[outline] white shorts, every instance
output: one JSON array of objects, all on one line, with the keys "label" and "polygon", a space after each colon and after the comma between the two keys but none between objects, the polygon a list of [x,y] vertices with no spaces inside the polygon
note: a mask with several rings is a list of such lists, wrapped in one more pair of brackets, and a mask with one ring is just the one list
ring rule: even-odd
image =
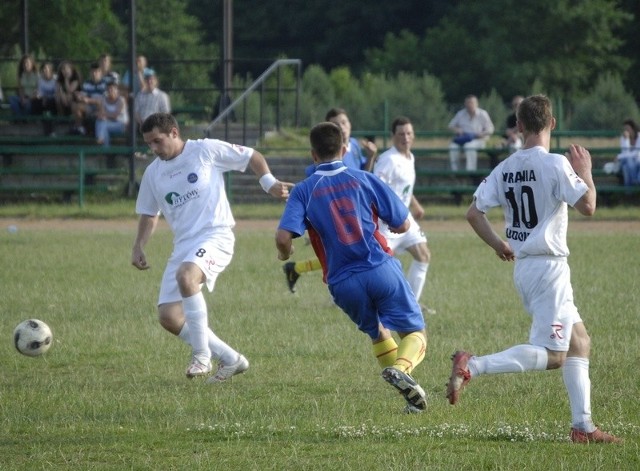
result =
[{"label": "white shorts", "polygon": [[383,234],[387,240],[387,243],[390,249],[392,249],[395,255],[405,252],[407,248],[422,243],[427,243],[427,238],[420,226],[411,215],[409,215],[410,223],[410,227],[405,233],[399,234],[391,233],[385,225],[383,232]]},{"label": "white shorts", "polygon": [[514,272],[514,281],[525,308],[532,317],[532,323],[529,340],[532,345],[541,346],[553,351],[568,352],[573,325],[582,321],[573,299],[573,293],[570,278],[570,269],[566,258],[560,257],[528,257],[516,261]]},{"label": "white shorts", "polygon": [[178,302],[182,300],[176,277],[178,269],[183,262],[193,262],[202,270],[206,277],[206,284],[209,291],[213,291],[217,277],[230,263],[233,255],[235,239],[232,231],[228,230],[200,240],[187,241],[175,246],[166,266],[161,283],[158,301],[158,305],[168,303]]}]

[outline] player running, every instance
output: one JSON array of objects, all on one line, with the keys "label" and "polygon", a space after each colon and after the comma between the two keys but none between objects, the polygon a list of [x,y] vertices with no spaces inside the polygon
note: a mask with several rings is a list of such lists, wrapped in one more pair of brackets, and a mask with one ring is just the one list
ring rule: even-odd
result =
[{"label": "player running", "polygon": [[[509,373],[560,368],[569,397],[572,419],[570,438],[575,443],[603,442],[620,443],[621,439],[600,430],[594,425],[591,415],[589,366],[590,338],[574,303],[568,262],[567,229],[568,224],[567,203],[586,216],[594,215],[596,207],[596,191],[591,172],[591,155],[581,146],[571,145],[567,156],[549,153],[551,132],[556,124],[549,99],[541,95],[527,97],[517,108],[517,127],[524,137],[524,146],[498,165],[476,190],[473,201],[467,212],[467,220],[478,235],[504,261],[515,261],[514,282],[525,308],[533,319],[528,344],[517,345],[501,352],[483,356],[475,356],[463,351],[454,353],[452,373],[446,390],[450,404],[456,404],[461,390],[471,379],[483,374]],[[491,207],[503,207],[507,240],[503,240],[493,229],[485,214]]]},{"label": "player running", "polygon": [[146,169],[143,175],[136,204],[136,213],[140,215],[137,234],[132,250],[132,264],[141,271],[149,268],[144,250],[157,224],[160,212],[164,215],[174,235],[173,251],[167,263],[161,284],[158,302],[158,315],[161,326],[192,346],[192,358],[186,370],[186,377],[206,376],[212,372],[212,358],[218,362],[218,368],[206,382],[219,383],[247,370],[249,366],[248,360],[215,335],[208,325],[207,305],[202,292],[203,284],[212,292],[217,277],[229,264],[233,256],[235,239],[232,229],[235,224],[224,188],[224,172],[232,170],[244,171],[248,166],[258,178],[264,191],[277,198],[287,199],[290,183],[279,182],[270,172],[263,155],[254,149],[211,139],[187,140],[181,138],[177,121],[169,113],[156,113],[146,118],[141,127],[144,140],[157,157]]},{"label": "player running", "polygon": [[[423,359],[426,351],[426,332],[423,316],[409,285],[404,278],[400,262],[390,254],[385,240],[378,230],[378,218],[387,222],[393,232],[404,232],[409,228],[408,209],[389,187],[371,173],[348,168],[342,161],[345,149],[340,128],[333,123],[325,122],[314,126],[310,133],[311,152],[317,167],[315,173],[294,187],[283,214],[276,235],[276,243],[279,260],[288,260],[293,250],[292,239],[301,236],[308,231],[313,248],[321,263],[324,277],[335,302],[372,341],[374,353],[382,370],[382,378],[401,392],[407,402],[406,412],[420,412],[426,408],[426,394],[410,374]],[[390,331],[397,331],[401,340],[398,346]]]},{"label": "player running", "polygon": [[[391,132],[392,146],[380,155],[375,164],[373,172],[377,176],[389,186],[411,211],[409,215],[410,225],[409,230],[402,234],[395,234],[389,231],[385,225],[381,225],[381,231],[393,253],[397,256],[405,252],[409,253],[412,258],[406,277],[419,304],[426,281],[431,258],[431,253],[425,233],[414,218],[421,219],[424,215],[425,211],[413,192],[416,180],[415,163],[415,158],[411,150],[415,137],[413,126],[409,118],[401,116],[394,119],[391,125]],[[421,305],[424,314],[435,315],[436,310],[426,305]]]},{"label": "player running", "polygon": [[[351,137],[351,132],[352,126],[346,111],[341,108],[332,108],[325,114],[325,120],[338,125],[341,129],[346,147],[346,151],[342,159],[345,166],[349,168],[371,171],[377,152],[377,147],[373,141],[364,139],[359,142],[356,138]],[[294,294],[296,290],[296,283],[300,276],[304,273],[321,269],[320,261],[316,258],[311,258],[296,262],[290,261],[283,264],[283,269],[289,289]],[[315,164],[311,164],[304,170],[307,177],[315,172]]]}]

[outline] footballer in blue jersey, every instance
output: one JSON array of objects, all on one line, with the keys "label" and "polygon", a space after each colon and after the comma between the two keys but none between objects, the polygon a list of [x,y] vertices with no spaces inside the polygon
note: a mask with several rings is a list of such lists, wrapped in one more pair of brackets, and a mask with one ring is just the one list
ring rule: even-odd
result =
[{"label": "footballer in blue jersey", "polygon": [[[423,389],[410,375],[414,368],[423,360],[426,349],[426,330],[422,312],[403,273],[400,262],[393,256],[379,230],[379,220],[384,221],[395,232],[404,232],[409,228],[408,210],[398,196],[381,180],[371,173],[348,168],[341,160],[345,150],[340,128],[333,123],[325,122],[314,126],[309,134],[316,171],[293,188],[278,227],[276,239],[279,260],[288,260],[293,250],[293,239],[301,236],[307,231],[322,266],[324,277],[335,302],[372,341],[375,355],[383,369],[382,377],[402,393],[407,402],[407,412],[420,412],[426,407],[426,396]],[[390,332],[396,331],[401,339],[398,346]]]},{"label": "footballer in blue jersey", "polygon": [[[373,139],[364,139],[360,142],[351,136],[351,123],[346,111],[341,108],[332,108],[325,114],[325,121],[333,123],[340,127],[343,136],[343,140],[346,145],[346,150],[342,157],[344,165],[352,169],[364,170],[371,171],[377,152],[377,148]],[[307,272],[322,269],[321,264],[317,257],[309,259],[295,262],[291,261],[283,264],[283,269],[289,289],[292,293],[296,291],[295,285],[301,274]],[[317,168],[315,163],[305,168],[305,176],[307,177],[313,174]]]}]

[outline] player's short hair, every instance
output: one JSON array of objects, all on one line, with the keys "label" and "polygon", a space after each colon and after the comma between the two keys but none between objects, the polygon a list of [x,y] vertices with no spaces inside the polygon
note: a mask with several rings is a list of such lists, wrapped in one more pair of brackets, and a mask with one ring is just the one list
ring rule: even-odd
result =
[{"label": "player's short hair", "polygon": [[174,127],[179,131],[179,126],[174,116],[169,113],[154,113],[145,119],[140,128],[142,133],[150,132],[155,128],[157,128],[159,132],[165,134],[169,134]]},{"label": "player's short hair", "polygon": [[316,153],[319,159],[323,161],[331,160],[341,156],[343,141],[342,131],[339,126],[331,122],[323,122],[316,125],[311,129],[309,137],[311,147]]},{"label": "player's short hair", "polygon": [[391,131],[392,135],[395,134],[397,127],[402,126],[409,124],[412,124],[411,120],[408,117],[404,116],[399,116],[395,118],[391,124]]},{"label": "player's short hair", "polygon": [[342,114],[348,117],[348,116],[347,112],[343,108],[335,107],[333,108],[332,108],[326,113],[325,118],[326,121],[329,121],[334,118]]},{"label": "player's short hair", "polygon": [[539,134],[543,130],[550,125],[553,117],[552,112],[552,104],[548,97],[544,95],[534,95],[526,98],[519,105],[516,112],[517,120],[523,127],[524,131],[535,134]]}]

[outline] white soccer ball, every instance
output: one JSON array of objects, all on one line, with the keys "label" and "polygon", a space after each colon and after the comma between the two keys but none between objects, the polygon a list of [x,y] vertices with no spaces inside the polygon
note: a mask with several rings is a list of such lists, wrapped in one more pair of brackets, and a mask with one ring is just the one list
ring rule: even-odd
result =
[{"label": "white soccer ball", "polygon": [[37,319],[29,319],[20,323],[14,330],[14,345],[19,352],[27,356],[34,357],[44,354],[51,346],[52,342],[52,332],[48,325],[42,321]]}]

